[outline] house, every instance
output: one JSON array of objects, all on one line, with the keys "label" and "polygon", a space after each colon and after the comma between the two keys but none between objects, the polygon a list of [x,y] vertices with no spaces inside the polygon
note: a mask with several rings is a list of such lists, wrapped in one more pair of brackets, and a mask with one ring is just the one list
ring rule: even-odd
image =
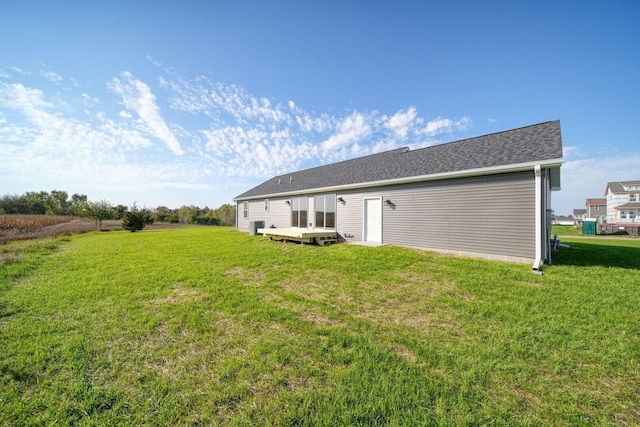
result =
[{"label": "house", "polygon": [[333,230],[340,241],[395,245],[498,260],[532,263],[536,271],[543,262],[551,263],[550,229],[551,225],[550,192],[560,188],[560,167],[563,160],[560,121],[551,121],[530,126],[414,150],[402,148],[273,177],[236,197],[238,230],[248,231],[253,221],[264,221],[266,228],[283,228],[290,231]]},{"label": "house", "polygon": [[587,210],[585,209],[573,209],[573,215],[572,215],[575,220],[575,224],[581,224],[583,219],[587,218],[586,217]]},{"label": "house", "polygon": [[555,225],[570,225],[572,226],[576,224],[576,219],[572,216],[556,216],[555,218],[554,216],[552,223]]},{"label": "house", "polygon": [[587,213],[586,214],[586,218],[595,219],[600,221],[606,217],[607,199],[605,198],[587,198],[585,204]]},{"label": "house", "polygon": [[640,222],[640,180],[635,181],[613,182],[607,183],[605,191],[607,213],[607,222],[611,224],[635,224]]}]

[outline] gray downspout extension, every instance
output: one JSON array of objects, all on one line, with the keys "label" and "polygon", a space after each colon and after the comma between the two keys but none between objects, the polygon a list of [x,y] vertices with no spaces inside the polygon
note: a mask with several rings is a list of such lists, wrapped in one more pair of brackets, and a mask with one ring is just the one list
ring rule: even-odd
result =
[{"label": "gray downspout extension", "polygon": [[542,261],[542,241],[543,237],[542,210],[542,200],[543,196],[542,187],[542,173],[540,165],[535,165],[534,169],[535,177],[535,252],[535,259],[532,268],[533,273],[542,274],[540,267]]}]

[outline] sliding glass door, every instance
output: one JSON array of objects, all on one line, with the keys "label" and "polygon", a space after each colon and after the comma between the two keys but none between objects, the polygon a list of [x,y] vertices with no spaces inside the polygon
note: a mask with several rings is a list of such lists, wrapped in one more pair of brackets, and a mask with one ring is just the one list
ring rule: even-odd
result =
[{"label": "sliding glass door", "polygon": [[315,196],[314,200],[315,214],[315,228],[335,229],[336,225],[335,219],[336,217],[336,194],[327,194],[329,195]]},{"label": "sliding glass door", "polygon": [[309,204],[311,198],[306,196],[302,197],[296,197],[291,199],[291,227],[304,228],[310,226],[310,221],[314,221],[315,228],[328,229],[336,229],[336,194],[327,194],[313,197],[313,203],[312,207],[314,211],[311,214],[316,216],[309,216]]},{"label": "sliding glass door", "polygon": [[308,211],[308,197],[299,197],[291,199],[291,227],[305,228],[307,227]]}]

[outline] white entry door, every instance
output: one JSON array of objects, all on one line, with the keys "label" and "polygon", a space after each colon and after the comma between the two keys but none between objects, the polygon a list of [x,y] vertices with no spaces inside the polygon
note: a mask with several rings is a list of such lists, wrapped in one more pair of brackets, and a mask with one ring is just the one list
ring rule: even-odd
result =
[{"label": "white entry door", "polygon": [[364,201],[363,237],[363,241],[368,242],[373,242],[382,243],[382,198],[365,198]]}]

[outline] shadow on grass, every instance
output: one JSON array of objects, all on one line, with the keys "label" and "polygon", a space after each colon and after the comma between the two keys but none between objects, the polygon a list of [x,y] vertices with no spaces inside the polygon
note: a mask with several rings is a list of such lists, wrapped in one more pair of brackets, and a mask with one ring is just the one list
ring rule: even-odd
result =
[{"label": "shadow on grass", "polygon": [[640,247],[635,247],[610,241],[605,242],[603,241],[591,240],[583,242],[573,240],[567,243],[570,247],[560,247],[558,251],[553,254],[553,265],[560,265],[583,266],[596,266],[613,267],[640,270]]},{"label": "shadow on grass", "polygon": [[30,373],[25,370],[16,370],[3,364],[4,365],[0,365],[0,374],[9,376],[12,380],[24,383],[35,384],[37,379],[36,375]]}]

